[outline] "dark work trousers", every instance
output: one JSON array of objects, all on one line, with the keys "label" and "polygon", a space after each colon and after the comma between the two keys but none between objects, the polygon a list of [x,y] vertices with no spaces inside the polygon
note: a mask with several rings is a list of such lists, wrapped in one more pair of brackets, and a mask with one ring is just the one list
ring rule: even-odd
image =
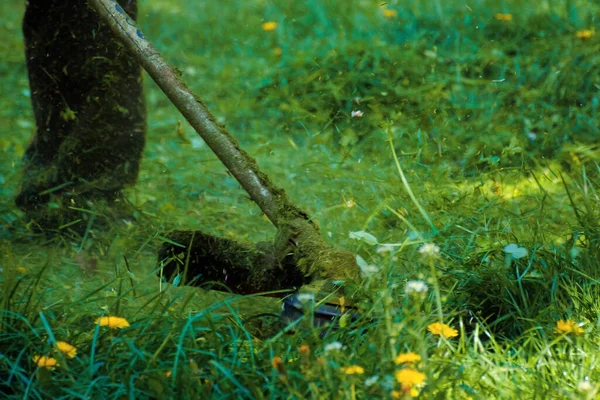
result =
[{"label": "dark work trousers", "polygon": [[[146,116],[141,69],[138,64],[84,0],[28,0],[23,25],[31,97],[37,130],[23,158],[23,181],[15,204],[33,218],[41,218],[49,210],[48,203],[52,202],[52,210],[81,207],[87,200],[103,199],[112,200],[119,196],[121,189],[136,182],[145,139]],[[121,5],[133,19],[137,16],[136,0],[120,0]],[[52,223],[66,223],[53,219]]]}]

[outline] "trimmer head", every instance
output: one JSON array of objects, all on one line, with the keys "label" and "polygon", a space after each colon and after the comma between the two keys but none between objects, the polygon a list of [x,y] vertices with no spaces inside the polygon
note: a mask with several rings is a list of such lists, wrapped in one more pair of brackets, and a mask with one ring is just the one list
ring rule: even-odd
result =
[{"label": "trimmer head", "polygon": [[293,294],[284,298],[282,307],[281,318],[288,323],[294,322],[308,313],[313,313],[313,326],[320,327],[333,324],[334,327],[338,327],[339,319],[347,315],[351,321],[356,320],[359,316],[357,309],[351,304],[346,304],[342,297],[332,297],[321,300],[315,299],[311,294]]}]

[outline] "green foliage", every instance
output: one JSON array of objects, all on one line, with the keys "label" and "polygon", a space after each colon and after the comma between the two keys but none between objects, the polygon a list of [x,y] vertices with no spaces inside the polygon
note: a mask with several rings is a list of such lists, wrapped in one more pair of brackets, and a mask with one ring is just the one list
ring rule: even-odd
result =
[{"label": "green foliage", "polygon": [[[146,80],[149,109],[149,133],[139,183],[126,194],[138,211],[108,227],[89,226],[84,235],[65,225],[51,238],[35,233],[12,204],[20,178],[20,159],[33,128],[19,23],[23,2],[1,2],[0,91],[0,217],[0,393],[10,398],[389,398],[406,394],[394,374],[404,367],[393,362],[399,353],[414,352],[422,358],[411,366],[427,376],[418,389],[422,398],[482,399],[495,398],[594,398],[600,387],[598,340],[600,249],[597,125],[600,40],[595,32],[599,6],[586,1],[495,1],[457,2],[425,1],[250,1],[210,2],[153,0],[141,3],[140,22],[143,31],[259,163],[299,206],[307,210],[333,245],[349,248],[361,256],[365,278],[353,288],[360,318],[324,332],[311,326],[311,312],[291,328],[276,318],[282,304],[275,299],[256,296],[242,297],[161,283],[156,274],[156,251],[170,229],[201,229],[236,240],[262,241],[272,239],[275,231],[181,118],[154,84]],[[126,318],[131,325],[121,330],[98,326],[97,319],[110,314]],[[455,338],[437,337],[426,328],[440,320],[458,330]],[[60,340],[78,347],[74,359],[55,351]],[[510,260],[504,247],[513,243],[527,250],[527,255]],[[34,356],[55,356],[58,368],[37,367]],[[559,329],[558,320],[576,321],[571,327],[572,333]],[[422,280],[430,290],[425,293],[414,290],[414,281]],[[425,255],[419,251],[426,242],[440,248]],[[278,22],[275,31],[262,31],[264,21]],[[107,214],[96,205],[88,205],[87,213]],[[511,13],[511,21],[497,20],[496,13]],[[588,39],[576,37],[587,28],[593,31]]]}]

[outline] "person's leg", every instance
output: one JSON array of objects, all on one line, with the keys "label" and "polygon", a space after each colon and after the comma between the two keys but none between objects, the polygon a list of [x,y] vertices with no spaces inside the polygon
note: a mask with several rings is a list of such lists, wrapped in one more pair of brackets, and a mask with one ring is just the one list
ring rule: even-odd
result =
[{"label": "person's leg", "polygon": [[[145,139],[145,107],[143,95],[141,68],[119,41],[115,40],[110,30],[87,5],[85,0],[28,0],[23,25],[31,96],[37,129],[23,159],[23,182],[15,203],[32,218],[44,221],[49,225],[68,223],[69,216],[57,220],[56,215],[70,215],[57,213],[50,220],[44,217],[50,210],[47,203],[52,202],[53,210],[60,209],[84,207],[87,200],[104,199],[111,200],[118,196],[122,188],[136,181]],[[122,7],[135,19],[136,0],[121,0]]]}]

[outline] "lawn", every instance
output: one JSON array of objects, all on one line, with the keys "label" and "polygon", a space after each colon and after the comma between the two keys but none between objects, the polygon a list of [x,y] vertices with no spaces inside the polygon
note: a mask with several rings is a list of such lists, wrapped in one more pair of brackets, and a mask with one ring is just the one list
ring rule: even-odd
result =
[{"label": "lawn", "polygon": [[148,115],[147,143],[138,183],[125,194],[137,210],[132,219],[79,235],[66,229],[59,235],[39,234],[14,204],[21,176],[21,159],[34,130],[21,31],[24,1],[0,2],[0,289],[0,396],[13,399],[280,398],[593,399],[600,390],[600,203],[598,198],[600,82],[600,6],[587,0],[457,1],[232,0],[224,2],[181,0],[141,0],[139,22],[142,31],[194,91],[289,198],[313,218],[328,244],[354,251],[362,270],[362,280],[349,284],[345,296],[359,318],[342,317],[335,328],[313,328],[311,308],[296,322],[279,320],[280,299],[256,295],[241,296],[165,283],[158,276],[157,251],[171,229],[199,230],[241,242],[271,241],[277,231],[148,76],[145,80]]}]

